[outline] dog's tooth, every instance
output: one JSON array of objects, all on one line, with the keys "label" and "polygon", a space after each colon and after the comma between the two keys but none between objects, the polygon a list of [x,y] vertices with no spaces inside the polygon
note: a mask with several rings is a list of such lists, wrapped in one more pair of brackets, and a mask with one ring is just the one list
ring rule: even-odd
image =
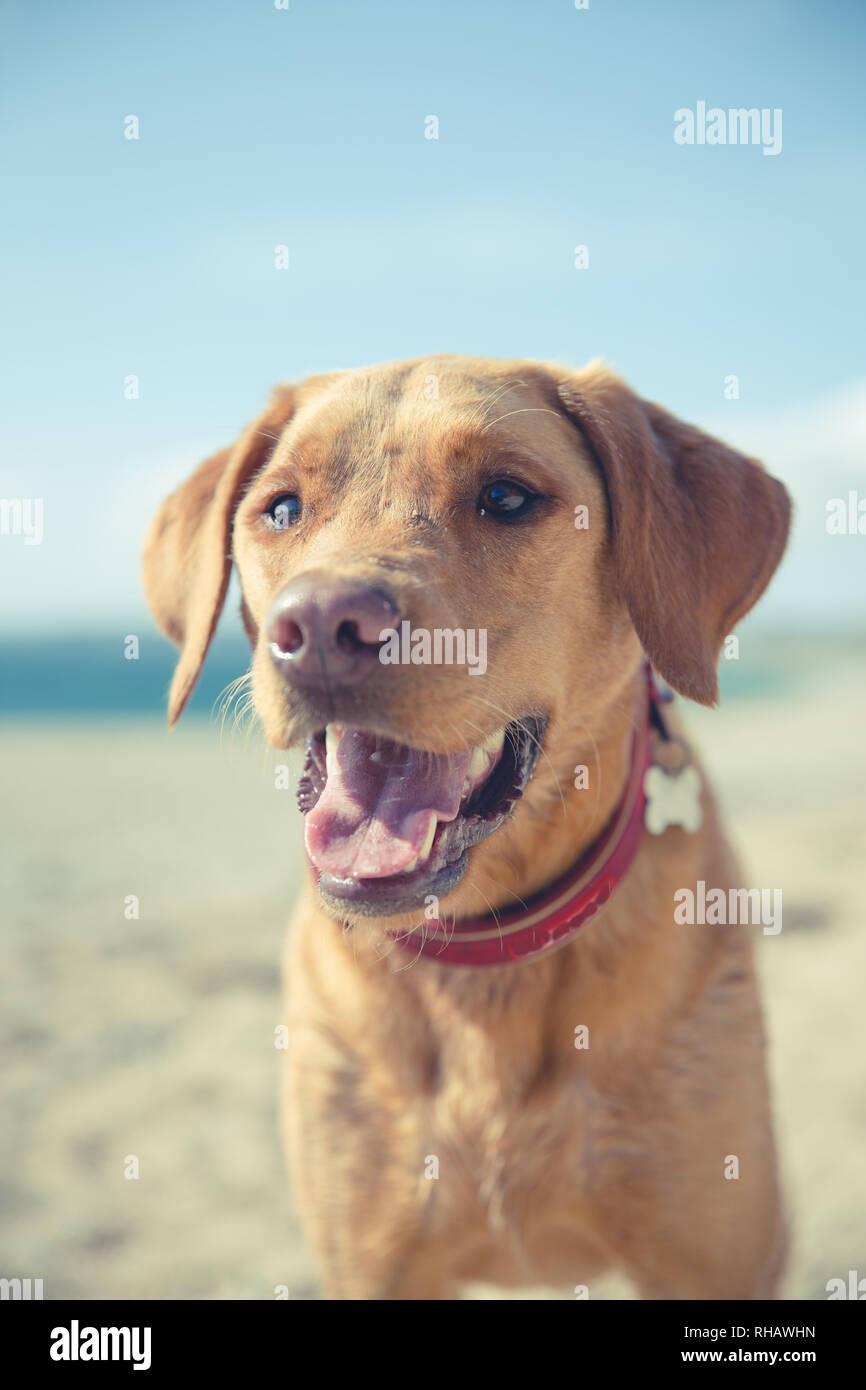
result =
[{"label": "dog's tooth", "polygon": [[505,736],[505,728],[503,727],[490,736],[481,746],[487,753],[496,756],[501,751],[504,744]]},{"label": "dog's tooth", "polygon": [[489,756],[483,745],[474,749],[472,755],[467,772],[467,779],[470,784],[476,781],[483,776],[487,769],[489,764]]},{"label": "dog's tooth", "polygon": [[428,813],[428,824],[424,839],[421,844],[416,855],[400,872],[405,873],[410,873],[426,860],[430,853],[438,824],[438,820],[434,811]]},{"label": "dog's tooth", "polygon": [[335,770],[337,749],[345,727],[341,722],[326,725],[325,732],[326,754],[326,769],[329,776]]},{"label": "dog's tooth", "polygon": [[435,812],[430,812],[428,828],[424,840],[419,849],[416,862],[421,862],[429,856],[435,836],[438,822]]},{"label": "dog's tooth", "polygon": [[[504,727],[490,736],[481,744],[474,749],[467,771],[467,780],[470,786],[479,782],[486,774],[501,751],[504,744],[505,732]],[[466,788],[464,783],[464,793]]]}]

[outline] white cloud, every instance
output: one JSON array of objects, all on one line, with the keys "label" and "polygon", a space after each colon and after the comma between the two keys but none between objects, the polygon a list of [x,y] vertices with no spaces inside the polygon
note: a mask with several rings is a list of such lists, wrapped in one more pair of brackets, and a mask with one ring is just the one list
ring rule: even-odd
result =
[{"label": "white cloud", "polygon": [[769,471],[786,483],[794,501],[794,523],[790,545],[783,566],[758,610],[763,621],[834,628],[848,627],[866,617],[866,535],[830,536],[826,530],[827,502],[833,498],[846,498],[851,489],[866,499],[866,378],[781,409],[752,411],[733,401],[705,426],[747,453],[761,459]]},{"label": "white cloud", "polygon": [[866,480],[866,383],[865,379],[781,409],[755,411],[743,408],[740,402],[730,402],[728,411],[720,411],[708,427],[745,451],[761,458],[771,472],[782,478],[796,496],[810,496],[830,487],[862,487]]}]

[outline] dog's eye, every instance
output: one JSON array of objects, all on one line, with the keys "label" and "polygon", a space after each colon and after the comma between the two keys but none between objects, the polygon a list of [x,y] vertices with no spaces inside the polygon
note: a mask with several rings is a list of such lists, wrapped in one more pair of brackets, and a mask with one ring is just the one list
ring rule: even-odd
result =
[{"label": "dog's eye", "polygon": [[263,514],[266,523],[270,529],[279,530],[286,530],[298,520],[301,510],[300,499],[296,493],[286,492],[278,495],[269,503]]},{"label": "dog's eye", "polygon": [[488,484],[482,491],[479,497],[478,504],[480,515],[490,515],[498,519],[512,520],[528,511],[535,498],[534,494],[520,484],[507,479],[501,479]]}]

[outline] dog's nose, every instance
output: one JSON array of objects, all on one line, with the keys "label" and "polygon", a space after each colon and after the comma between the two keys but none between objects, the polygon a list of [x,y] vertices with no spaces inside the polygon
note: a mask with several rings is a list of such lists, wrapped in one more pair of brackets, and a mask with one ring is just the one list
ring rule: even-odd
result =
[{"label": "dog's nose", "polygon": [[266,627],[271,656],[276,666],[289,679],[302,684],[320,685],[357,680],[369,672],[378,660],[382,630],[394,627],[399,618],[399,611],[389,596],[380,590],[358,581],[312,572],[293,581],[279,594],[271,608]]}]

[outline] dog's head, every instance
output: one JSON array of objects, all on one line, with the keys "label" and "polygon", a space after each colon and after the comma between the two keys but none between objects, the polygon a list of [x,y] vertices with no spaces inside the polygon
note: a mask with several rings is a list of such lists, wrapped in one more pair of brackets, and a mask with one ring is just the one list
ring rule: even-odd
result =
[{"label": "dog's head", "polygon": [[458,882],[479,862],[525,791],[543,749],[545,767],[521,804],[551,802],[571,783],[578,729],[597,734],[610,707],[632,690],[643,652],[674,689],[706,705],[717,697],[716,665],[723,639],[763,592],[784,551],[789,521],[788,494],[759,465],[637,396],[606,369],[594,365],[577,374],[545,364],[443,356],[318,377],[280,389],[235,445],[209,460],[162,506],[145,544],[145,585],[157,621],[182,650],[169,699],[173,724],[193,688],[217,622],[234,559],[243,592],[243,618],[253,647],[252,684],[258,716],[275,747],[306,743],[307,761],[301,788],[308,851],[329,911],[344,919],[414,913],[431,894],[460,905]]}]

